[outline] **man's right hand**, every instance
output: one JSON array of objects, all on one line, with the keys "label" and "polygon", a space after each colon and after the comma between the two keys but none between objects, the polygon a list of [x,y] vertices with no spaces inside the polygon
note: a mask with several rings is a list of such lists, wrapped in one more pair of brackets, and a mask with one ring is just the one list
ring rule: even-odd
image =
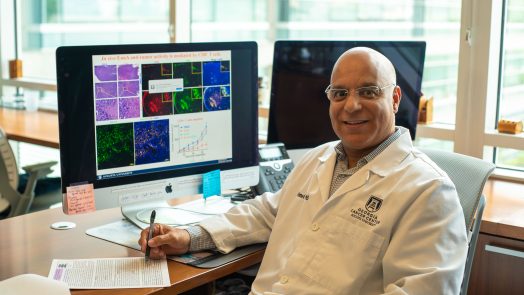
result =
[{"label": "man's right hand", "polygon": [[[168,255],[176,255],[188,252],[190,244],[190,235],[186,230],[174,228],[170,226],[162,224],[154,224],[154,230],[153,237],[148,241],[150,248],[150,258],[155,259],[165,258]],[[149,231],[149,227],[143,230],[142,230],[140,238],[138,242],[141,247],[141,251],[145,253]]]}]

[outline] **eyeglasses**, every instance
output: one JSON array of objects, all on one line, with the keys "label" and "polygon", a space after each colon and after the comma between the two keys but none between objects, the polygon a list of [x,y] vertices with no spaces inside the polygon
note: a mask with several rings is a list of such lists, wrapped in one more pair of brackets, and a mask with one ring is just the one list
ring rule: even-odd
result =
[{"label": "eyeglasses", "polygon": [[380,87],[381,86],[366,86],[353,89],[338,89],[332,88],[331,89],[332,85],[330,85],[326,88],[325,93],[327,94],[327,98],[331,101],[337,102],[342,101],[346,99],[346,97],[350,95],[351,90],[354,90],[356,95],[360,98],[365,98],[363,99],[371,100],[380,97],[384,89],[393,86],[397,86],[393,83],[384,86]]}]

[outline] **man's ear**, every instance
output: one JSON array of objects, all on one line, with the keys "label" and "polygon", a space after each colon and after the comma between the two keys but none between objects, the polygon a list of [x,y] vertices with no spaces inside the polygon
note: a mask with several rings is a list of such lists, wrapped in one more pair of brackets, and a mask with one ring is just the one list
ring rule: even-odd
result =
[{"label": "man's ear", "polygon": [[401,99],[402,94],[401,90],[399,86],[395,86],[394,90],[393,91],[393,109],[395,114],[398,112],[399,106]]}]

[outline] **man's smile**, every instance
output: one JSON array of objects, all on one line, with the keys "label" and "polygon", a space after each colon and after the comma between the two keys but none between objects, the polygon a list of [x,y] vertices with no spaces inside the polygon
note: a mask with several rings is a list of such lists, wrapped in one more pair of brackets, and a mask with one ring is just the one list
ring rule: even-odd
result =
[{"label": "man's smile", "polygon": [[369,121],[366,120],[344,120],[343,123],[347,125],[360,125],[365,123]]}]

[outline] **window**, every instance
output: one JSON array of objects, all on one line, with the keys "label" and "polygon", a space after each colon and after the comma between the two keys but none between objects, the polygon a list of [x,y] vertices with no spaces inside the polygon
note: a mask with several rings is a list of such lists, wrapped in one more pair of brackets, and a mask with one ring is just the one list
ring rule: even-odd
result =
[{"label": "window", "polygon": [[[2,65],[0,80],[0,102],[8,106],[23,106],[23,95],[27,88],[40,90],[40,108],[57,109],[56,89],[55,50],[59,46],[95,44],[148,43],[169,42],[169,1],[159,0],[97,0],[93,1],[71,0],[15,0],[15,1],[0,1],[0,33],[0,54]],[[59,156],[58,150],[34,145],[10,141],[21,167],[26,165],[48,160],[58,160]],[[8,80],[7,61],[16,57],[22,60],[24,76],[21,80]],[[56,165],[52,176],[60,176],[60,165]]]},{"label": "window", "polygon": [[[498,82],[486,74],[478,80],[470,80],[477,72],[484,73],[488,70],[498,78],[498,70],[492,71],[497,45],[497,28],[500,32],[503,2],[493,0],[478,6],[478,0],[445,1],[405,0],[399,1],[363,0],[341,1],[337,0],[325,1],[301,0],[230,1],[201,0],[192,2],[191,11],[190,41],[256,40],[259,44],[260,75],[270,82],[273,41],[280,39],[370,39],[425,40],[427,44],[423,89],[425,95],[434,97],[434,122],[429,125],[419,125],[417,145],[451,150],[495,161],[500,166],[524,171],[524,138],[520,136],[508,136],[496,133],[496,118],[491,114],[494,103],[489,101]],[[509,66],[504,66],[504,88],[501,92],[498,117],[519,120],[524,119],[524,104],[517,104],[518,90],[524,87],[519,71],[524,72],[521,60],[524,56],[523,46],[517,41],[522,39],[524,27],[521,23],[524,19],[523,0],[510,0],[504,5],[509,10],[505,34],[506,62]],[[485,48],[493,49],[486,53]],[[485,24],[486,19],[490,20],[489,24]],[[242,26],[242,30],[234,29]]]},{"label": "window", "polygon": [[[460,2],[452,0],[438,1],[428,1],[406,0],[392,2],[375,0],[325,1],[303,0],[227,1],[201,0],[192,2],[191,41],[257,40],[259,46],[260,74],[266,81],[270,81],[273,41],[281,39],[355,40],[425,40],[427,44],[424,78],[422,88],[425,95],[434,97],[434,122],[454,125],[456,104],[460,24]],[[242,25],[231,20],[242,20]],[[237,8],[241,1],[243,9]],[[234,29],[242,26],[242,30]]]},{"label": "window", "polygon": [[[524,36],[524,0],[445,0],[441,1],[415,0],[388,1],[384,0],[186,0],[100,0],[88,2],[79,0],[16,0],[0,2],[0,53],[1,61],[0,94],[15,93],[17,87],[30,87],[38,89],[52,101],[56,99],[54,80],[54,51],[57,46],[85,44],[166,42],[175,38],[177,42],[232,41],[255,40],[259,47],[259,74],[269,88],[274,40],[283,39],[325,39],[425,40],[427,44],[424,78],[422,87],[425,95],[434,97],[434,123],[418,126],[416,144],[451,150],[492,161],[501,169],[497,173],[516,171],[519,179],[524,180],[524,135],[499,134],[496,128],[499,119],[524,120],[524,105],[520,94],[524,88],[524,43],[520,42]],[[7,61],[15,56],[13,46],[15,38],[12,2],[18,2],[18,54],[23,60],[26,77],[46,78],[51,82],[10,80],[7,76]],[[269,97],[266,93],[262,100],[267,104]]]},{"label": "window", "polygon": [[54,53],[58,46],[136,43],[156,43],[169,41],[168,28],[169,22],[168,17],[169,9],[167,1],[159,0],[105,0],[101,1],[65,0],[19,0],[21,13],[21,58],[24,62],[24,76],[36,78],[56,79]]},{"label": "window", "polygon": [[[0,24],[3,33],[10,31],[10,41],[14,39],[18,42],[2,42],[2,65],[5,61],[16,58],[23,60],[23,81],[5,81],[4,84],[15,86],[34,88],[44,88],[41,90],[51,90],[51,93],[42,92],[40,105],[52,109],[56,109],[56,90],[55,49],[60,46],[135,43],[165,43],[170,41],[169,28],[169,1],[159,0],[99,0],[93,1],[71,0],[14,0],[0,3],[0,11],[5,10],[10,17],[2,20]],[[8,103],[13,100],[13,96],[22,96],[23,90],[18,89],[1,88],[0,93],[3,97],[3,101]],[[7,78],[7,68],[2,68],[2,78]],[[13,15],[17,16],[15,28]]]},{"label": "window", "polygon": [[[524,119],[524,106],[522,93],[524,92],[524,44],[521,39],[524,38],[524,1],[520,0],[507,0],[505,7],[505,16],[503,19],[505,32],[502,41],[502,73],[500,81],[500,86],[497,119],[505,119],[509,120],[520,121]],[[496,148],[495,153],[495,162],[498,166],[513,169],[524,170],[524,151],[512,148]]]}]

